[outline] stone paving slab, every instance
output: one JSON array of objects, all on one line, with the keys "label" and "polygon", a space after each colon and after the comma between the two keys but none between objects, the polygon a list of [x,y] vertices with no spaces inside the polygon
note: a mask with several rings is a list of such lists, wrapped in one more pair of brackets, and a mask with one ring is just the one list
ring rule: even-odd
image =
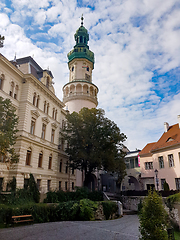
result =
[{"label": "stone paving slab", "polygon": [[35,224],[26,226],[16,227],[12,228],[0,229],[0,240],[57,240],[61,239],[66,240],[139,240],[139,223],[137,215],[126,215],[119,219],[106,221],[75,221],[55,222],[39,224]]}]

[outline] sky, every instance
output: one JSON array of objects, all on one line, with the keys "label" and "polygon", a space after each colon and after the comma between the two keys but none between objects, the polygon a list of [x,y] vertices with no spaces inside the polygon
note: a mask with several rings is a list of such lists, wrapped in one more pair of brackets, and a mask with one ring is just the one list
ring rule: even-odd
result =
[{"label": "sky", "polygon": [[92,82],[99,87],[98,100],[98,108],[104,109],[107,117],[116,123],[120,129],[127,137],[126,146],[132,151],[143,148],[148,143],[157,141],[164,132],[164,121],[172,125],[178,123],[177,117],[180,113],[180,0],[40,0],[0,0],[0,34],[5,36],[4,46],[0,51],[7,59],[13,60],[16,53],[17,58],[31,56],[44,69],[50,68],[53,74],[55,91],[58,98],[63,100],[62,88],[69,80],[69,75],[67,54],[75,45],[74,35],[81,22],[80,17],[84,15],[84,25],[89,33],[89,48],[95,55],[95,63]]}]

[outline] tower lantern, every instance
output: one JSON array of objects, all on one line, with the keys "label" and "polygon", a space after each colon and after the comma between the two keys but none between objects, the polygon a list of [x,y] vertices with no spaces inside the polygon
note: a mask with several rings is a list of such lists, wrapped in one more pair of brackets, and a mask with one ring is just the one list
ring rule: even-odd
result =
[{"label": "tower lantern", "polygon": [[87,29],[83,25],[83,21],[84,19],[82,14],[81,21],[81,26],[77,30],[74,36],[76,44],[72,50],[67,54],[68,59],[69,75],[69,83],[65,84],[63,88],[63,101],[66,105],[66,107],[70,112],[70,113],[74,111],[78,112],[84,107],[90,108],[94,108],[98,106],[97,96],[98,90],[97,86],[92,83],[92,71],[94,68],[94,52],[90,51],[88,46],[89,36]]}]

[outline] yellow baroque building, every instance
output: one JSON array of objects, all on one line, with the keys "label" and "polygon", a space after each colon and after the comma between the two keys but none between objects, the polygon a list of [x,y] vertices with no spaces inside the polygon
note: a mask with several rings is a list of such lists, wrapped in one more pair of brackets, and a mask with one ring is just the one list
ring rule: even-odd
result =
[{"label": "yellow baroque building", "polygon": [[7,183],[14,175],[16,179],[17,188],[23,188],[27,183],[31,172],[34,176],[41,194],[45,193],[50,190],[60,189],[65,190],[73,190],[76,182],[76,172],[68,168],[68,158],[65,152],[65,144],[60,134],[61,129],[67,112],[63,109],[65,105],[56,97],[53,85],[53,76],[50,70],[44,70],[36,63],[31,56],[15,60],[11,62],[0,53],[0,96],[5,99],[8,98],[16,108],[19,119],[18,124],[18,136],[15,147],[16,151],[20,155],[19,162],[14,167],[10,167],[0,159],[0,187],[2,190],[6,190]]}]

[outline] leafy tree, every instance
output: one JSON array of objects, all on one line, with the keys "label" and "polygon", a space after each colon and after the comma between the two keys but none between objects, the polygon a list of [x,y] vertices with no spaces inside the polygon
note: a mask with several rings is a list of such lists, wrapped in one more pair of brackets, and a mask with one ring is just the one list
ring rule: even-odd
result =
[{"label": "leafy tree", "polygon": [[91,108],[93,109],[83,108],[79,113],[75,112],[66,116],[67,122],[62,132],[62,135],[68,143],[68,147],[66,151],[69,156],[70,166],[75,169],[79,169],[85,172],[85,179],[93,171],[97,169],[102,169],[109,171],[113,171],[118,170],[120,175],[125,172],[125,165],[123,159],[124,155],[123,148],[123,141],[125,141],[126,137],[123,133],[120,133],[120,129],[118,127],[115,123],[104,116],[105,112],[101,109]]},{"label": "leafy tree", "polygon": [[0,120],[1,118],[0,125],[0,156],[7,165],[8,170],[13,163],[17,163],[19,159],[19,155],[17,154],[16,153],[14,147],[13,147],[16,142],[16,134],[18,130],[17,131],[18,118],[15,112],[16,112],[16,110],[9,99],[5,99],[5,101],[1,96],[0,99]]},{"label": "leafy tree", "polygon": [[30,177],[27,190],[32,197],[36,203],[39,203],[40,198],[40,194],[38,189],[37,184],[32,173],[31,175],[30,173]]},{"label": "leafy tree", "polygon": [[143,206],[139,215],[140,227],[140,231],[141,235],[140,239],[143,240],[164,240],[168,239],[167,230],[166,231],[168,224],[168,215],[164,208],[162,197],[158,195],[157,191],[152,191],[150,190],[147,197],[146,196],[143,202]]},{"label": "leafy tree", "polygon": [[0,35],[0,47],[3,47],[3,42],[5,38],[5,37]]}]

